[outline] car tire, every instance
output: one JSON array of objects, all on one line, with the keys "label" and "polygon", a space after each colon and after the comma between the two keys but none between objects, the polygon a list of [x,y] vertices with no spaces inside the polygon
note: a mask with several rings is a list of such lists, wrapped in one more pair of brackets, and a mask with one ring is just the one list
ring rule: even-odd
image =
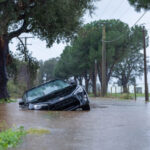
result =
[{"label": "car tire", "polygon": [[89,111],[90,110],[90,106],[91,105],[87,104],[83,106],[82,105],[82,110]]}]

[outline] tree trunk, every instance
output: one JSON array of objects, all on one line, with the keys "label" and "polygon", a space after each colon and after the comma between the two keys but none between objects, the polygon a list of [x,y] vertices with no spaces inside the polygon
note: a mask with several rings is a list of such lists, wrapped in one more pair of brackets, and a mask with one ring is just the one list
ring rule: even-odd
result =
[{"label": "tree trunk", "polygon": [[79,83],[82,87],[82,77],[80,75],[78,79],[79,81]]},{"label": "tree trunk", "polygon": [[7,76],[7,72],[6,67],[7,61],[8,51],[9,53],[8,48],[8,40],[3,36],[1,36],[0,39],[0,99],[7,99],[9,97],[7,89],[7,83],[8,79]]},{"label": "tree trunk", "polygon": [[93,88],[93,93],[95,97],[97,96],[97,92],[96,83],[96,75],[94,70],[92,73],[92,88],[93,86],[92,90]]},{"label": "tree trunk", "polygon": [[[28,90],[32,88],[33,87],[33,83],[34,79],[31,77],[30,68],[30,62],[27,62],[27,66],[26,64],[27,70],[27,88]],[[29,63],[29,64],[28,65],[28,63]]]},{"label": "tree trunk", "polygon": [[77,85],[77,78],[78,77],[74,76],[74,80]]},{"label": "tree trunk", "polygon": [[124,86],[123,84],[123,93],[128,93],[128,88],[126,83]]},{"label": "tree trunk", "polygon": [[87,93],[89,93],[89,80],[87,74],[84,75],[85,83],[85,88]]}]

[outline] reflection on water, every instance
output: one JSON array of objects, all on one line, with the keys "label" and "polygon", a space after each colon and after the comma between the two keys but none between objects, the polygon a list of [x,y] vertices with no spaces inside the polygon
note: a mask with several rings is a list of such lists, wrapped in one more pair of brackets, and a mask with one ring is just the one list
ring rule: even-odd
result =
[{"label": "reflection on water", "polygon": [[116,150],[125,150],[129,149],[144,150],[150,150],[150,135],[149,137],[150,130],[150,110],[149,103],[145,105],[144,101],[117,101],[105,99],[106,100],[99,100],[98,98],[91,100],[91,111],[67,111],[69,112],[61,111],[36,111],[22,110],[18,108],[18,104],[14,103],[10,104],[0,104],[0,122],[5,121],[9,127],[13,126],[14,124],[18,126],[23,126],[27,129],[32,128],[41,128],[50,130],[50,134],[38,135],[28,135],[24,138],[24,142],[17,148],[14,150],[100,150],[98,149],[107,150],[113,149]]}]

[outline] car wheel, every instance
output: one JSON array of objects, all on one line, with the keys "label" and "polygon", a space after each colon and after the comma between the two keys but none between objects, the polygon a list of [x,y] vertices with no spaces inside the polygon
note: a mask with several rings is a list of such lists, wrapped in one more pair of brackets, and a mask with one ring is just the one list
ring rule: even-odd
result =
[{"label": "car wheel", "polygon": [[91,105],[87,104],[83,106],[82,105],[82,110],[90,111],[88,110],[90,110],[90,106]]}]

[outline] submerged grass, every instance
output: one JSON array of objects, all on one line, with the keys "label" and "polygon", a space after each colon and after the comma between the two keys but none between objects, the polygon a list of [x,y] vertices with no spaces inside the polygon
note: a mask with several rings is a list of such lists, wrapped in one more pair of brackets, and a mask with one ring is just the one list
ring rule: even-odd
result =
[{"label": "submerged grass", "polygon": [[27,130],[27,134],[36,134],[40,135],[45,134],[50,134],[50,131],[46,129],[42,129],[30,128],[31,129]]}]

